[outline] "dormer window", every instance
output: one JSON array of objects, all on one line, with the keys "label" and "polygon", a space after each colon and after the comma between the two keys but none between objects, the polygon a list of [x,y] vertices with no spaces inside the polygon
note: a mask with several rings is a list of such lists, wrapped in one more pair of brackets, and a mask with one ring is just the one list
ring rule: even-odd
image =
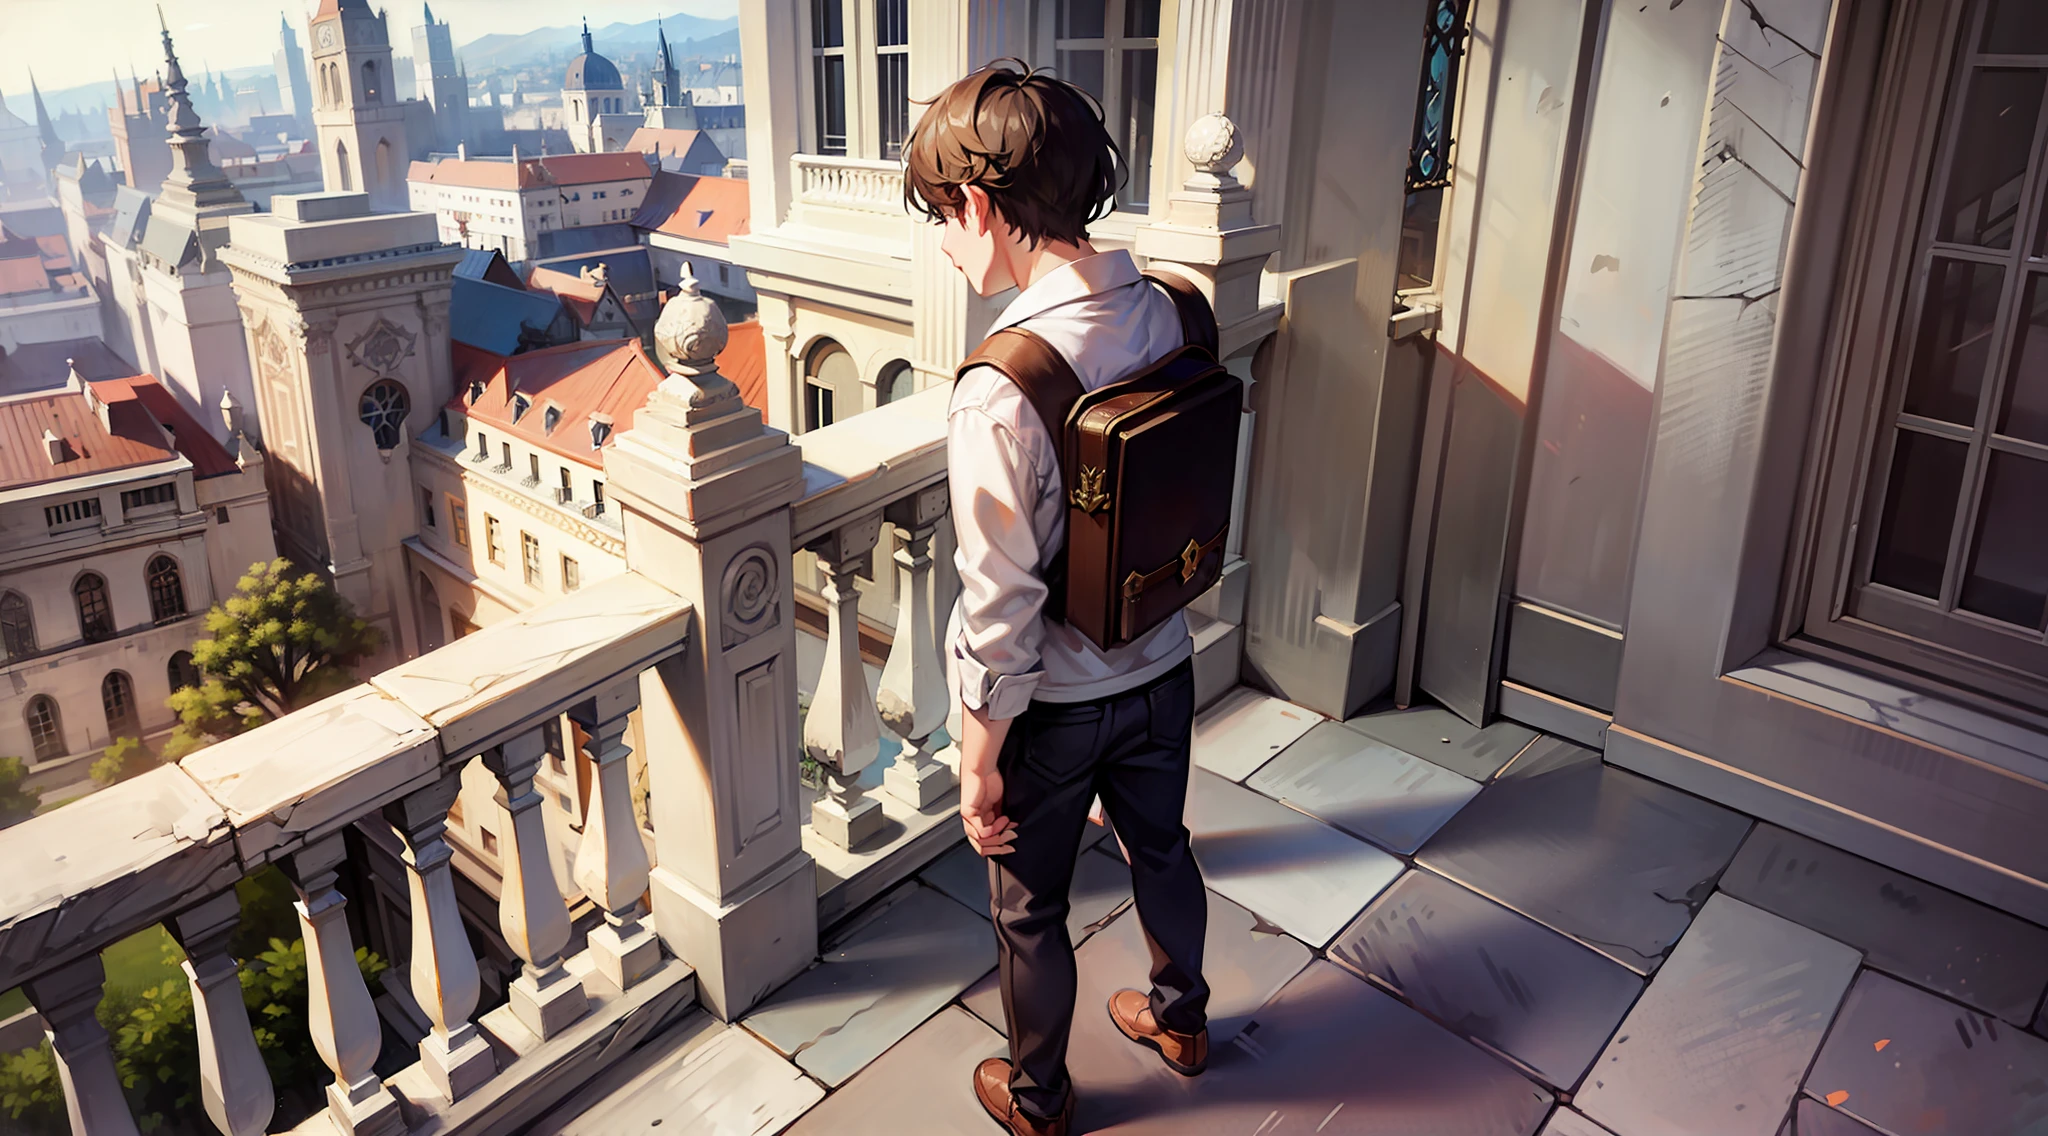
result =
[{"label": "dormer window", "polygon": [[532,402],[528,396],[522,393],[515,393],[513,400],[513,421],[517,423],[530,408]]},{"label": "dormer window", "polygon": [[601,448],[609,438],[612,428],[610,422],[604,422],[593,419],[590,424],[590,430],[593,449]]},{"label": "dormer window", "polygon": [[467,403],[474,405],[483,395],[485,388],[485,383],[480,380],[472,380],[469,387]]},{"label": "dormer window", "polygon": [[544,433],[551,434],[558,424],[562,416],[560,409],[553,406],[545,408],[543,421]]}]

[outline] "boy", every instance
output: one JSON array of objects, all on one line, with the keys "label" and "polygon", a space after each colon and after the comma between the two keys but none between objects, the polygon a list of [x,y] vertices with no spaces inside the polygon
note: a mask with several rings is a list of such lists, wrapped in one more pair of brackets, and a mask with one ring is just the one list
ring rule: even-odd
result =
[{"label": "boy", "polygon": [[[1207,1059],[1206,986],[1201,971],[1207,901],[1183,821],[1193,715],[1192,646],[1184,617],[1176,614],[1137,640],[1107,651],[1042,611],[1049,591],[1044,574],[1063,538],[1067,496],[1054,446],[1065,424],[1043,422],[1018,387],[991,367],[968,365],[960,374],[949,408],[949,479],[962,590],[948,629],[949,672],[962,707],[961,810],[969,841],[987,859],[1011,1059],[990,1058],[975,1071],[973,1087],[990,1114],[1019,1136],[1063,1136],[1071,1126],[1075,1100],[1064,1061],[1076,993],[1075,960],[1065,925],[1073,870],[1091,801],[1099,796],[1130,861],[1137,911],[1154,958],[1151,991],[1121,990],[1107,1008],[1119,1029],[1185,1075],[1200,1073]],[[1086,223],[1108,211],[1120,163],[1097,106],[1080,89],[1044,74],[997,64],[957,81],[930,103],[905,147],[907,203],[945,228],[941,247],[980,296],[1020,289],[990,330],[1023,326],[1055,348],[1090,391],[1125,377],[1181,346],[1184,337],[1174,302],[1121,251],[1098,253],[1086,240]]]}]

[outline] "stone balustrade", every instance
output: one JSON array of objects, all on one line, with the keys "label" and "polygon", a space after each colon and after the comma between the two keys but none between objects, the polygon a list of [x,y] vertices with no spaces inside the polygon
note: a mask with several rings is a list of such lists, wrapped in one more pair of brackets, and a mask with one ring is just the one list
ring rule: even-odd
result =
[{"label": "stone balustrade", "polygon": [[798,154],[791,157],[791,197],[788,220],[792,224],[859,237],[885,238],[896,242],[907,238],[910,219],[903,199],[903,171],[899,162]]},{"label": "stone balustrade", "polygon": [[[533,1085],[562,1081],[565,1064],[594,1059],[627,1014],[656,1002],[672,1008],[690,995],[689,967],[667,959],[642,921],[650,866],[628,800],[624,721],[639,702],[642,673],[686,651],[693,611],[687,600],[633,573],[606,580],[382,673],[363,685],[0,833],[0,989],[21,985],[48,1026],[75,1134],[134,1134],[107,1033],[93,1017],[105,980],[99,952],[157,922],[183,946],[194,999],[204,1114],[227,1136],[254,1136],[268,1130],[276,1097],[257,1049],[228,940],[240,914],[233,884],[265,865],[277,865],[293,883],[307,955],[311,1041],[332,1074],[324,1110],[299,1130],[364,1135],[471,1130],[504,1104],[493,1084],[519,1084],[520,1109],[533,1106]],[[357,966],[338,876],[346,828],[388,822],[402,841],[410,891],[410,992],[431,1024],[416,1063],[384,1080],[373,1070],[382,1044],[379,1020]],[[457,907],[445,827],[461,767],[480,755],[499,780],[505,848],[500,927],[524,965],[504,1007],[478,1018],[479,970]],[[546,726],[565,713],[588,728],[598,777],[575,877],[606,918],[579,956],[566,958],[570,921],[551,869],[532,781]],[[588,1045],[545,1045],[581,1029],[592,1036]]]}]

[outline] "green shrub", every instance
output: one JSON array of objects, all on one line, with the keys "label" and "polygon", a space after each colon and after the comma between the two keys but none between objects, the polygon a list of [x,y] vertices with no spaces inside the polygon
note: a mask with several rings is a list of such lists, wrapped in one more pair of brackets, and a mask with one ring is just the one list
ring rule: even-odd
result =
[{"label": "green shrub", "polygon": [[130,779],[159,765],[156,755],[137,737],[123,737],[115,740],[103,752],[102,756],[91,765],[90,777],[101,786],[109,786]]},{"label": "green shrub", "polygon": [[0,757],[0,827],[15,823],[34,814],[41,801],[41,791],[24,788],[28,768],[19,757]]}]

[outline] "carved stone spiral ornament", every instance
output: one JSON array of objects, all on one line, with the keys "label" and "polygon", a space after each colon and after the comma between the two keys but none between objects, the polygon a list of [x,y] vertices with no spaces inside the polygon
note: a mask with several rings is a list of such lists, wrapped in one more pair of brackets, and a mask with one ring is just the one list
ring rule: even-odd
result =
[{"label": "carved stone spiral ornament", "polygon": [[1209,113],[1195,120],[1189,127],[1184,139],[1184,154],[1199,172],[1219,177],[1228,173],[1244,156],[1243,141],[1235,124],[1225,114]]},{"label": "carved stone spiral ornament", "polygon": [[723,575],[723,645],[729,649],[776,625],[779,584],[775,560],[765,546],[755,545],[742,550],[728,565]]}]

